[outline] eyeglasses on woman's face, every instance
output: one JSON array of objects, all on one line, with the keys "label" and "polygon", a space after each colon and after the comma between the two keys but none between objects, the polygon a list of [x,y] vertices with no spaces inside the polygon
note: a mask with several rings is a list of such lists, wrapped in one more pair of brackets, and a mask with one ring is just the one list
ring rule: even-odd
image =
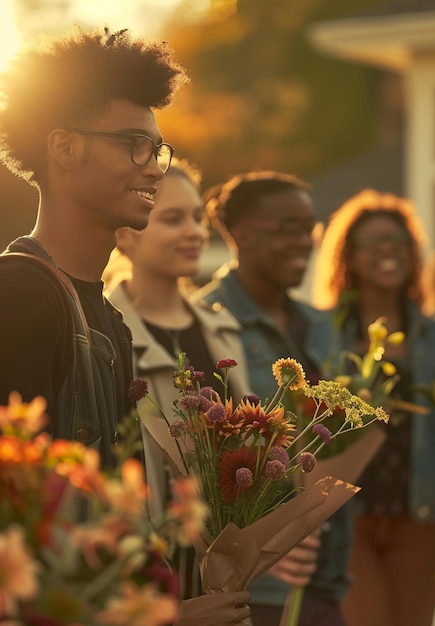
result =
[{"label": "eyeglasses on woman's face", "polygon": [[368,234],[353,237],[352,244],[357,248],[370,251],[377,250],[380,246],[387,245],[396,248],[401,248],[410,244],[411,239],[408,233],[402,230],[388,232]]}]

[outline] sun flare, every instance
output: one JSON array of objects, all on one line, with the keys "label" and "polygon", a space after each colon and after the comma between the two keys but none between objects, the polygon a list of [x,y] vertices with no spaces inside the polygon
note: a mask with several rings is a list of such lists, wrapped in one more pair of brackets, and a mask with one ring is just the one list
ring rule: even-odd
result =
[{"label": "sun flare", "polygon": [[2,0],[0,11],[0,71],[5,69],[11,56],[12,56],[19,50],[21,43],[20,35],[15,23],[13,12],[13,0]]}]

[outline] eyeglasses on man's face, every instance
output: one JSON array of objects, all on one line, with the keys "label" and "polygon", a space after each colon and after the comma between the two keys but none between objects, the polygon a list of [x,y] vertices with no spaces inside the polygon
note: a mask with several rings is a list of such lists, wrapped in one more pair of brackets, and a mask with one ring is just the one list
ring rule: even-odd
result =
[{"label": "eyeglasses on man's face", "polygon": [[243,221],[247,226],[273,234],[275,236],[282,236],[296,241],[305,235],[313,239],[317,225],[314,221],[310,220],[286,219],[279,220],[250,218]]},{"label": "eyeglasses on man's face", "polygon": [[130,143],[130,157],[133,164],[140,167],[145,166],[153,155],[160,169],[166,174],[170,166],[174,150],[170,144],[166,143],[155,144],[149,136],[140,133],[114,132],[97,131],[73,128],[70,128],[66,130],[85,135],[105,137],[128,142]]}]

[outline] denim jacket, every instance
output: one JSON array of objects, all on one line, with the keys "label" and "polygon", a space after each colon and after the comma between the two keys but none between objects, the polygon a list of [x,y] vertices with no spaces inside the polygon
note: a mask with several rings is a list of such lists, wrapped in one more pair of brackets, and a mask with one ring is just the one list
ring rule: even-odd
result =
[{"label": "denim jacket", "polygon": [[[283,334],[276,326],[271,318],[258,307],[241,285],[234,270],[230,270],[222,279],[213,281],[198,291],[197,296],[212,304],[218,302],[230,310],[242,325],[241,337],[247,360],[251,389],[261,398],[271,397],[276,387],[276,382],[271,371],[272,364],[279,358],[292,357],[297,358],[302,349],[304,354],[320,369],[329,352],[333,334],[330,314],[318,311],[300,301],[294,303],[309,322],[304,345],[299,347],[290,336]],[[347,504],[331,517],[326,524],[319,553],[317,570],[306,590],[308,594],[338,603],[348,586],[346,571],[350,541],[350,518]],[[253,603],[279,606],[284,605],[290,586],[267,574],[256,581],[250,589]]]}]

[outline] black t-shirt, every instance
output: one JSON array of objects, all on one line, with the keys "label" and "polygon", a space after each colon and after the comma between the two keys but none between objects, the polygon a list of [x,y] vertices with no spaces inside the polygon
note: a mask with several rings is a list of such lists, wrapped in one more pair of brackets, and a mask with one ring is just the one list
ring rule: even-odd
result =
[{"label": "black t-shirt", "polygon": [[7,404],[9,394],[13,389],[22,395],[24,401],[30,401],[37,395],[45,396],[50,407],[63,379],[72,356],[72,323],[71,314],[67,307],[67,301],[61,298],[53,287],[53,280],[43,268],[30,268],[28,263],[15,258],[0,266],[0,404]]},{"label": "black t-shirt", "polygon": [[[19,391],[24,401],[28,402],[38,395],[45,397],[48,403],[47,411],[50,416],[52,408],[58,390],[65,376],[73,356],[72,334],[73,330],[71,312],[66,298],[61,296],[59,292],[63,288],[58,286],[46,269],[26,260],[8,258],[8,262],[0,265],[0,405],[7,404],[10,391]],[[118,352],[116,337],[111,326],[110,315],[103,302],[102,291],[102,283],[89,283],[75,279],[71,279],[79,295],[89,326],[108,336],[114,345],[115,351]],[[115,362],[118,397],[124,399],[126,386],[126,376],[122,369],[122,363],[120,359]]]},{"label": "black t-shirt", "polygon": [[[175,330],[163,328],[150,323],[144,320],[145,325],[160,345],[167,350],[168,353],[177,358],[180,351],[186,353],[186,365],[191,365],[195,370],[204,372],[204,379],[201,383],[201,386],[211,386],[223,397],[223,388],[221,384],[214,375],[216,363],[212,358],[210,354],[206,343],[202,334],[199,321],[195,318],[192,324],[185,328]],[[231,395],[231,388],[228,393]]]}]

